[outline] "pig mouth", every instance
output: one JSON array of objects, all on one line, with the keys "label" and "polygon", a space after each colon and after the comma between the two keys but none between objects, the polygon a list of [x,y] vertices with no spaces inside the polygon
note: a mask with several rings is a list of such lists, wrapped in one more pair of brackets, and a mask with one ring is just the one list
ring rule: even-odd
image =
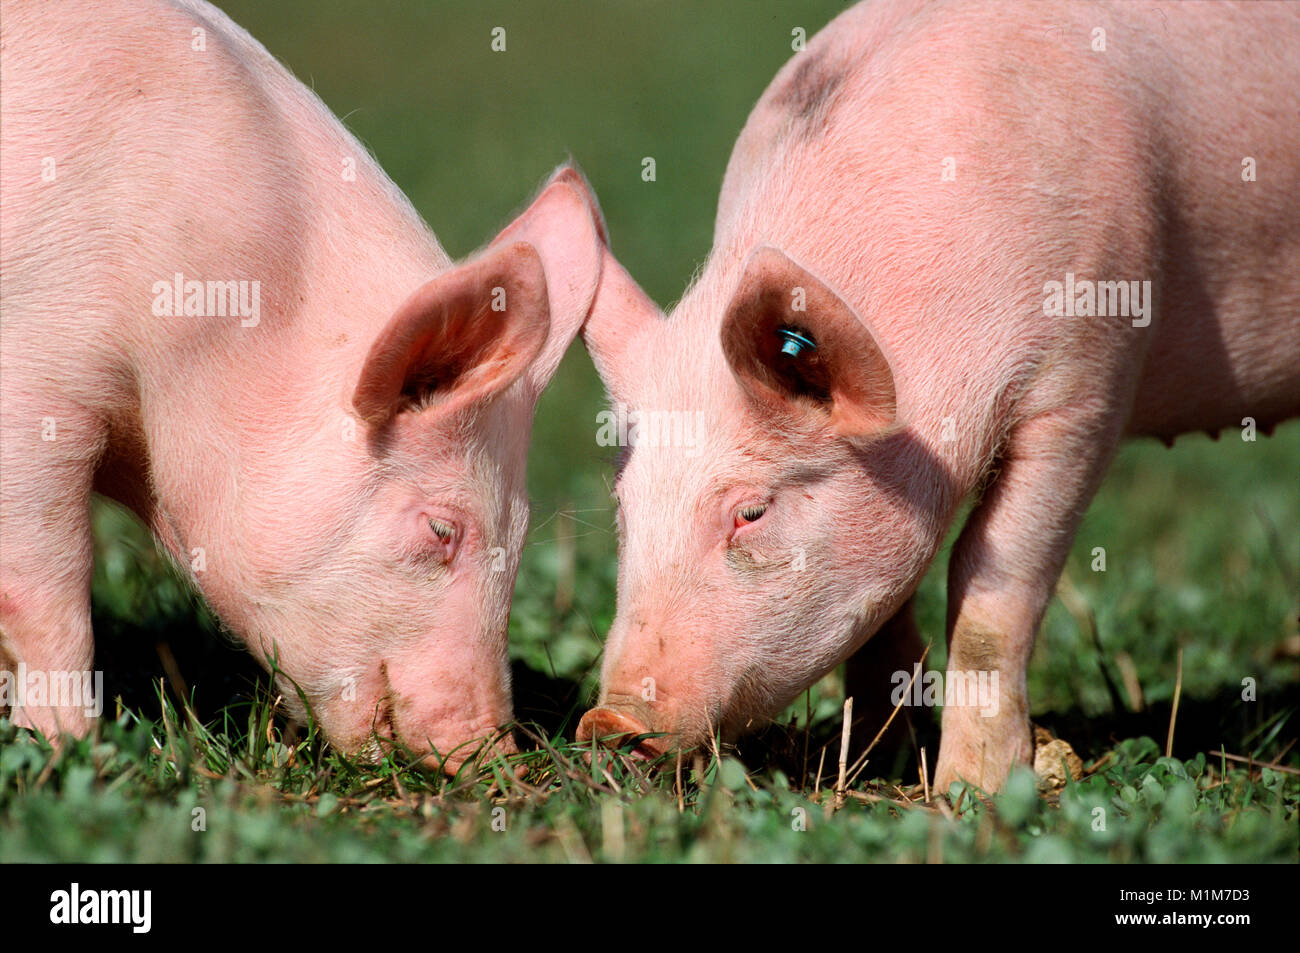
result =
[{"label": "pig mouth", "polygon": [[[402,748],[402,743],[396,722],[396,699],[387,668],[387,662],[380,661],[379,672],[383,689],[375,704],[367,733],[364,739],[356,749],[356,758],[369,764],[377,764],[389,753]],[[344,748],[353,747],[345,744]]]},{"label": "pig mouth", "polygon": [[656,761],[673,749],[671,745],[656,746],[651,742],[668,739],[644,738],[638,733],[627,733],[622,735],[615,735],[598,738],[597,742],[600,747],[609,750],[619,750],[635,740],[636,744],[625,754],[637,763],[647,764]]},{"label": "pig mouth", "polygon": [[371,737],[377,740],[385,740],[395,744],[400,741],[395,719],[396,701],[386,661],[381,661],[379,667],[383,688],[383,692],[378,700],[371,728]]},{"label": "pig mouth", "polygon": [[[656,746],[651,743],[660,739],[648,738],[643,738],[630,750],[629,755],[636,762],[650,762],[655,760],[667,753],[669,746]],[[621,747],[639,736],[633,734],[629,734],[617,740],[613,746]],[[608,746],[607,741],[602,743]]]}]

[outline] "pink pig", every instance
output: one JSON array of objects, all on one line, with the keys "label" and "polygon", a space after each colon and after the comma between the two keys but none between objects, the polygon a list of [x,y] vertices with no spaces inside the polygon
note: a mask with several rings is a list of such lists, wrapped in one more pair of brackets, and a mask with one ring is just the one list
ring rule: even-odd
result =
[{"label": "pink pig", "polygon": [[949,577],[948,680],[978,675],[986,691],[948,700],[935,779],[941,790],[960,777],[995,790],[1032,753],[1025,674],[1035,636],[1080,520],[1122,437],[1275,423],[1300,412],[1300,5],[923,3],[895,0],[850,8],[785,65],[750,115],[726,170],[710,258],[667,321],[617,268],[606,267],[584,338],[614,400],[638,412],[699,415],[701,447],[657,438],[630,448],[616,482],[621,540],[617,614],[607,637],[599,705],[581,720],[579,738],[669,732],[641,743],[645,754],[699,743],[716,730],[731,736],[774,714],[830,669],[852,658],[849,692],[883,721],[896,670],[909,671],[920,652],[909,601],[964,500],[976,503],[952,553]]},{"label": "pink pig", "polygon": [[[401,193],[318,99],[220,11],[200,1],[5,3],[2,144],[2,456],[0,472],[0,670],[67,674],[92,668],[90,495],[93,489],[124,502],[147,522],[227,624],[268,667],[272,661],[300,687],[329,740],[344,749],[372,757],[394,740],[452,771],[512,717],[506,648],[508,608],[528,519],[525,460],[535,402],[587,314],[598,280],[601,246],[580,176],[566,168],[487,251],[456,267]],[[15,720],[49,733],[87,729],[84,705],[51,696],[14,707]],[[284,680],[283,697],[297,707],[298,691]]]}]

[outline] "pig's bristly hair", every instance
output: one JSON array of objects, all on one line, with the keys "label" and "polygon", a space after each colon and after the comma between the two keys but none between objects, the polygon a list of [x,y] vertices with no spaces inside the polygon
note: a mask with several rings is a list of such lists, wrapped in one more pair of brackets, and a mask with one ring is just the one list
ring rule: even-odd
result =
[{"label": "pig's bristly hair", "polygon": [[[5,415],[16,380],[30,382],[32,417],[59,413],[59,441],[5,460],[7,534],[23,513],[41,513],[56,491],[73,500],[88,496],[96,465],[127,459],[140,466],[133,494],[121,491],[204,593],[222,620],[260,658],[279,647],[285,670],[307,693],[327,735],[346,747],[365,743],[374,698],[338,705],[347,678],[398,656],[428,682],[394,718],[416,744],[447,731],[509,718],[509,706],[458,680],[462,672],[479,670],[482,683],[507,694],[506,616],[527,521],[524,458],[535,394],[502,398],[441,428],[406,428],[381,446],[349,409],[367,348],[405,298],[452,263],[404,195],[317,97],[217,8],[188,0],[120,0],[112,6],[71,0],[47,9],[18,4],[5,8],[5,212],[43,227],[5,235]],[[30,549],[66,588],[50,601],[77,625],[63,652],[92,651],[87,593],[76,581],[92,559],[84,504],[78,516],[34,531]],[[256,280],[261,290],[259,320],[140,315],[141,299],[157,279]],[[409,505],[455,500],[478,547],[461,547],[455,573],[418,562],[420,520],[399,520]],[[10,155],[39,129],[40,148],[77,173],[59,176],[58,188],[10,186]],[[77,381],[76,399],[47,384],[52,381]],[[207,45],[200,54],[186,43],[200,29]],[[285,690],[286,705],[302,716],[295,691]],[[25,249],[23,267],[12,266],[11,249]],[[206,566],[195,571],[194,550],[207,552]],[[49,649],[27,641],[26,653]]]}]

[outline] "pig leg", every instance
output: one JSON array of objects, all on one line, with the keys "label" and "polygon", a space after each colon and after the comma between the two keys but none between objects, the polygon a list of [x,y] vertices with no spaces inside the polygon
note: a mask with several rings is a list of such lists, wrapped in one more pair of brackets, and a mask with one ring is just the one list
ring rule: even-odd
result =
[{"label": "pig leg", "polygon": [[[15,724],[36,729],[52,740],[62,731],[84,736],[89,724],[86,699],[49,696],[56,683],[67,686],[55,673],[89,673],[94,665],[89,595],[94,555],[89,514],[93,462],[103,444],[90,421],[78,421],[76,413],[59,414],[56,401],[44,404],[43,413],[23,414],[27,401],[11,401],[6,408],[6,417],[27,416],[32,423],[5,427],[0,495],[4,518],[0,525],[0,670],[11,671],[16,682],[19,663],[24,663],[28,692],[43,679],[46,697],[28,697],[26,707],[14,707],[10,714]],[[53,440],[41,440],[44,419],[53,418]]]},{"label": "pig leg", "polygon": [[[1114,414],[1104,419],[1085,419],[1057,412],[1033,418],[1013,431],[991,487],[976,507],[955,546],[949,569],[948,643],[949,651],[940,751],[933,782],[940,792],[959,777],[988,790],[999,790],[1014,764],[1030,764],[1033,755],[1025,680],[1036,632],[1054,589],[1075,532],[1118,441],[1122,415]],[[952,694],[965,683],[965,703],[955,704]]]},{"label": "pig leg", "polygon": [[[922,654],[922,646],[913,611],[913,599],[909,598],[897,612],[860,648],[847,660],[845,670],[845,695],[854,699],[853,726],[850,744],[853,759],[859,756],[889,719],[894,709],[898,683],[897,673],[904,673],[904,688]],[[911,709],[904,705],[870,755],[871,763],[886,769],[907,742]]]}]

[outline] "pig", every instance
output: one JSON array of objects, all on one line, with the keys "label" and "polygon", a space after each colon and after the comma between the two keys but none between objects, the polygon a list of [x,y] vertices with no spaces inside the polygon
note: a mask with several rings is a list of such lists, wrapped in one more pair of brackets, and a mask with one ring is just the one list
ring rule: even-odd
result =
[{"label": "pig", "polygon": [[[218,9],[196,0],[13,2],[3,4],[3,33],[0,402],[0,670],[14,674],[90,672],[94,660],[90,608],[92,490],[122,502],[145,521],[234,635],[274,674],[291,714],[313,714],[327,739],[343,751],[372,758],[399,745],[419,761],[453,772],[512,719],[506,621],[528,518],[525,465],[535,403],[585,319],[597,285],[602,246],[580,173],[564,166],[525,212],[479,254],[456,266],[396,186],[318,98]],[[49,735],[85,733],[94,713],[78,700],[31,694],[24,705],[8,699],[15,722]],[[508,734],[487,751],[514,752]]]},{"label": "pig", "polygon": [[788,61],[752,110],[725,169],[710,256],[667,319],[620,268],[606,266],[582,337],[613,400],[630,412],[697,415],[700,448],[659,436],[625,447],[614,485],[620,542],[616,615],[606,638],[598,703],[581,718],[577,737],[633,744],[644,758],[737,734],[769,718],[844,661],[856,712],[891,710],[898,679],[921,655],[910,599],[965,502],[973,505],[952,551],[948,579],[948,685],[964,677],[968,694],[946,692],[934,782],[942,792],[959,779],[996,791],[1032,754],[1025,675],[1035,636],[1082,516],[1122,438],[1277,423],[1300,412],[1300,15],[1296,5],[923,3],[889,0],[850,7]]}]

